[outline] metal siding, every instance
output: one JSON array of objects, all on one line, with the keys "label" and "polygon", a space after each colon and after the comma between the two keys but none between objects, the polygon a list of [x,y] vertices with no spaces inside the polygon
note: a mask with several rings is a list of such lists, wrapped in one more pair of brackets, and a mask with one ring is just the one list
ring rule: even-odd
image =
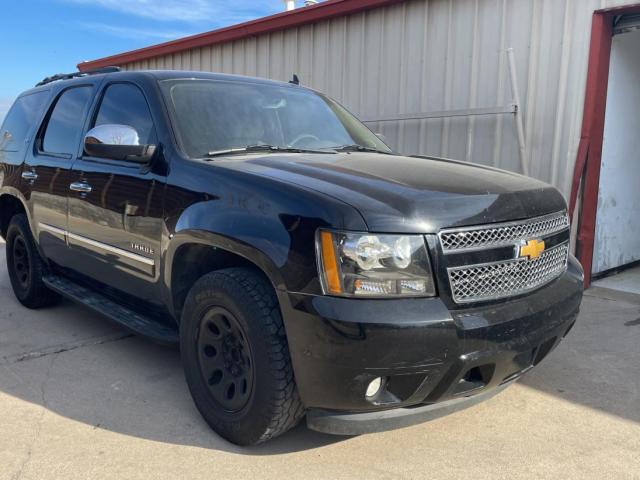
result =
[{"label": "metal siding", "polygon": [[[530,175],[555,185],[568,197],[579,138],[584,96],[591,16],[596,9],[630,4],[630,0],[408,0],[398,4],[302,26],[125,65],[127,69],[156,68],[213,71],[288,80],[296,72],[304,84],[325,92],[340,101],[358,116],[372,118],[390,114],[507,105],[512,99],[506,52],[507,48],[514,48]],[[391,144],[401,152],[444,156],[491,165],[519,172],[521,168],[514,118],[511,114],[463,118],[435,119],[372,123],[370,128],[385,135]]]}]

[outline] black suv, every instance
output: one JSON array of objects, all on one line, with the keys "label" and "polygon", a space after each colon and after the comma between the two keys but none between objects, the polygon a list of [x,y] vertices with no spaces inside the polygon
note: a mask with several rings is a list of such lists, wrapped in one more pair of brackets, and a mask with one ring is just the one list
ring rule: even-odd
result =
[{"label": "black suv", "polygon": [[119,72],[114,68],[96,72],[54,76],[19,96],[0,131],[0,231],[6,242],[9,277],[18,300],[31,309],[51,305],[62,295],[86,305],[138,333],[162,343],[179,343],[188,386],[203,417],[216,432],[236,444],[255,444],[281,434],[305,417],[310,429],[337,434],[358,434],[405,426],[463,408],[494,395],[541,361],[572,328],[582,298],[583,272],[569,250],[569,222],[564,199],[554,187],[520,175],[446,159],[399,156],[336,101],[299,85],[243,77],[183,71]]}]

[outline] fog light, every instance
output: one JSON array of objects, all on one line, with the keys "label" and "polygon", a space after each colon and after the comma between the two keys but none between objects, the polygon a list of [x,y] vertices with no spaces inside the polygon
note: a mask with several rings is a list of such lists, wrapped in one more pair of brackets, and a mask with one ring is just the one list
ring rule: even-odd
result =
[{"label": "fog light", "polygon": [[366,397],[369,398],[373,397],[377,394],[378,394],[382,386],[382,379],[381,377],[377,377],[369,383],[369,384],[366,391]]}]

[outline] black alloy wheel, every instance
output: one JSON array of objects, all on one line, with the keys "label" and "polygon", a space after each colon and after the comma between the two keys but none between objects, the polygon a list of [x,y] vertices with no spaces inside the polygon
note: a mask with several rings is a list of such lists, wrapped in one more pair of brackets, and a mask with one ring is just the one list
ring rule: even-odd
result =
[{"label": "black alloy wheel", "polygon": [[12,256],[13,264],[13,270],[15,273],[16,280],[23,289],[27,289],[30,283],[31,273],[29,253],[26,245],[25,240],[21,234],[18,234],[13,240]]},{"label": "black alloy wheel", "polygon": [[221,307],[214,307],[206,312],[202,320],[197,338],[197,350],[199,354],[200,370],[208,386],[210,394],[216,403],[227,412],[239,412],[247,403],[253,390],[254,370],[250,347],[240,324],[233,314]]}]

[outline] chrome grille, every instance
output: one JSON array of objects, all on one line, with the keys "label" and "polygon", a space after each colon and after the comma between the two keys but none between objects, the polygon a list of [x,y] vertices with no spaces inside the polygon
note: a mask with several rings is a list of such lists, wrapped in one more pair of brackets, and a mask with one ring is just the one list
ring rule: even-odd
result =
[{"label": "chrome grille", "polygon": [[453,299],[457,303],[465,303],[498,299],[526,293],[544,285],[559,276],[566,270],[569,252],[569,248],[567,242],[543,252],[538,258],[530,260],[524,258],[469,266],[449,268],[448,273]]},{"label": "chrome grille", "polygon": [[452,253],[467,250],[490,248],[506,245],[514,245],[522,239],[538,238],[562,231],[569,227],[569,220],[566,211],[522,221],[488,225],[475,227],[468,227],[444,230],[439,233],[440,242],[444,253]]}]

